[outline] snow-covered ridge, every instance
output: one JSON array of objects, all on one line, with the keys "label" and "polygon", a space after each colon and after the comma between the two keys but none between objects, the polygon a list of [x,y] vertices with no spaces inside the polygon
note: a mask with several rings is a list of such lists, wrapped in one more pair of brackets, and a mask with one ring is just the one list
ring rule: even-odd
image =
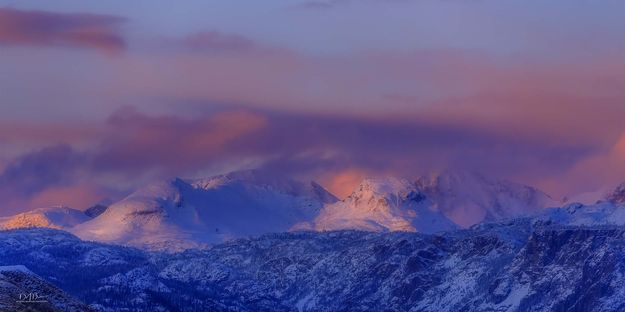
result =
[{"label": "snow-covered ridge", "polygon": [[33,273],[23,265],[10,265],[8,266],[0,266],[0,274],[3,272],[20,272],[30,274],[35,274]]},{"label": "snow-covered ridge", "polygon": [[338,199],[316,182],[312,181],[305,183],[280,176],[270,175],[264,172],[253,170],[246,170],[242,171],[237,171],[226,174],[219,175],[208,178],[187,180],[193,187],[207,190],[216,188],[234,183],[242,183],[268,189],[277,192],[297,196],[305,196],[313,198],[319,198],[325,203],[331,203],[337,201]]},{"label": "snow-covered ridge", "polygon": [[434,203],[440,211],[457,224],[463,227],[467,227],[485,221],[493,221],[511,218],[535,213],[544,208],[553,207],[559,207],[561,203],[543,192],[533,187],[513,182],[486,177],[478,173],[462,171],[445,171],[439,174],[434,174],[428,177],[420,177],[416,182],[418,189]]},{"label": "snow-covered ridge", "polygon": [[[379,233],[356,231],[278,233],[250,239],[239,239],[205,249],[169,254],[146,252],[132,248],[82,241],[62,231],[43,229],[0,231],[0,265],[20,263],[92,306],[112,310],[154,311],[185,310],[191,305],[210,311],[338,311],[353,309],[356,305],[367,311],[545,311],[621,311],[625,306],[624,288],[625,227],[621,225],[568,225],[538,218],[525,217],[436,235],[404,232]],[[576,214],[591,206],[568,209]]]},{"label": "snow-covered ridge", "polygon": [[66,229],[84,239],[158,249],[178,250],[188,248],[201,247],[235,238],[292,230],[330,230],[351,229],[371,231],[413,231],[427,233],[447,231],[485,221],[494,221],[539,212],[543,207],[558,206],[549,196],[531,187],[484,177],[475,173],[449,171],[427,177],[412,179],[390,177],[364,179],[348,198],[340,201],[316,182],[301,182],[263,172],[250,170],[191,180],[177,178],[153,183],[137,190],[125,198],[109,206],[95,206],[84,212],[67,208],[38,210],[18,215],[3,223],[5,228],[42,227]]},{"label": "snow-covered ridge", "polygon": [[311,220],[325,204],[337,201],[335,197],[313,181],[306,183],[280,178],[270,177],[252,171],[215,176],[211,178],[191,180],[176,179],[155,183],[138,190],[124,199],[110,206],[106,211],[96,218],[72,228],[72,232],[84,239],[162,249],[180,249],[203,246],[235,238],[265,233],[286,231],[301,220]]},{"label": "snow-covered ridge", "polygon": [[429,177],[423,177],[413,180],[396,178],[366,179],[358,186],[350,196],[338,203],[327,205],[313,222],[298,225],[298,229],[332,230],[351,229],[374,231],[415,231],[429,233],[452,230],[458,227],[466,227],[485,221],[494,221],[535,214],[547,207],[558,207],[559,203],[535,188],[511,182],[488,178],[471,172],[456,172],[446,171]]},{"label": "snow-covered ridge", "polygon": [[611,202],[601,201],[592,205],[585,205],[578,203],[572,203],[560,208],[556,208],[546,209],[536,216],[536,219],[546,221],[554,224],[584,226],[607,225],[625,225],[625,206]]},{"label": "snow-covered ridge", "polygon": [[0,266],[0,311],[70,311],[74,312],[89,311],[94,311],[93,309],[75,299],[63,291],[54,286],[37,275],[23,265],[11,265],[9,266]]},{"label": "snow-covered ridge", "polygon": [[41,227],[62,229],[69,228],[86,221],[91,218],[82,211],[66,207],[52,207],[48,208],[41,208],[37,209],[0,220],[0,229],[9,229],[35,227]]},{"label": "snow-covered ridge", "polygon": [[[339,202],[325,206],[309,227],[321,231],[347,229],[353,229],[373,231],[405,231],[431,233],[455,229],[455,225],[437,210],[417,188],[415,184],[406,179],[392,178],[366,179],[345,199]],[[298,225],[298,229],[307,229],[307,224]]]}]

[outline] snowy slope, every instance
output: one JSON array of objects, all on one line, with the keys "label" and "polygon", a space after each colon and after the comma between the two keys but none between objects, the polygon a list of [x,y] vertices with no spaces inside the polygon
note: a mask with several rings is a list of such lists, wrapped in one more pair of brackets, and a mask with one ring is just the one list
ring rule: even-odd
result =
[{"label": "snowy slope", "polygon": [[68,233],[47,229],[0,231],[0,265],[24,264],[32,271],[57,285],[83,302],[112,311],[446,311],[624,311],[625,304],[625,227],[612,225],[564,226],[530,218],[520,218],[437,235],[401,232],[378,233],[350,231],[269,234],[257,238],[235,240],[203,250],[192,250],[174,254],[146,252],[132,248],[81,241]]},{"label": "snowy slope", "polygon": [[234,238],[273,232],[286,231],[298,222],[312,219],[324,204],[333,202],[337,199],[314,182],[304,183],[265,176],[255,171],[244,171],[203,179],[190,181],[179,179],[156,183],[137,191],[121,201],[113,204],[103,213],[92,220],[77,226],[70,230],[83,239],[160,249],[179,249],[202,246],[208,243],[215,243]]},{"label": "snowy slope", "polygon": [[536,188],[512,182],[486,177],[476,173],[459,171],[459,172],[446,171],[439,174],[419,178],[416,183],[420,192],[424,194],[435,206],[441,212],[460,226],[465,227],[484,221],[495,221],[538,212],[541,208],[558,207],[562,204]]},{"label": "snowy slope", "polygon": [[605,201],[601,201],[592,205],[585,205],[578,203],[572,203],[560,208],[554,208],[546,209],[536,216],[537,219],[550,222],[554,224],[584,226],[607,225],[625,225],[625,205]]},{"label": "snowy slope", "polygon": [[351,195],[342,201],[327,205],[315,219],[311,225],[303,224],[298,225],[295,229],[304,229],[308,227],[322,231],[345,229],[355,229],[373,231],[414,231],[429,233],[454,229],[457,227],[436,209],[417,189],[415,184],[405,179],[386,178],[384,179],[367,179],[362,182]]},{"label": "snowy slope", "polygon": [[64,312],[95,311],[83,304],[41,278],[22,265],[12,265],[10,266],[0,266],[0,311],[53,311]]},{"label": "snowy slope", "polygon": [[66,207],[51,207],[49,208],[41,208],[9,217],[6,217],[0,220],[0,229],[9,229],[35,227],[41,227],[63,229],[69,228],[86,221],[90,219],[83,211]]},{"label": "snowy slope", "polygon": [[426,233],[451,230],[459,226],[464,228],[483,221],[502,220],[524,215],[539,213],[543,207],[558,207],[560,205],[544,193],[532,187],[505,181],[487,178],[475,173],[446,171],[440,174],[418,178],[415,183],[407,179],[390,178],[380,179],[366,179],[343,201],[327,205],[313,222],[300,224],[295,229],[335,230],[344,229],[353,229],[373,231],[416,231]]}]

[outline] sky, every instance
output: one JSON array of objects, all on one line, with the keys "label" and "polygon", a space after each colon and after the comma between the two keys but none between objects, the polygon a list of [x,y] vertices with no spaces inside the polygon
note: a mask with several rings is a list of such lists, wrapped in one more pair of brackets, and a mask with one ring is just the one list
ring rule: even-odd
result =
[{"label": "sky", "polygon": [[607,190],[625,180],[625,12],[623,0],[588,1],[584,0],[381,0],[147,1],[0,1],[0,216],[34,208],[61,205],[84,208],[103,200],[116,200],[150,181],[178,176],[194,178],[243,169],[255,169],[299,179],[314,179],[339,196],[346,196],[363,177],[387,175],[414,176],[447,169],[472,171],[533,185],[557,198]]}]

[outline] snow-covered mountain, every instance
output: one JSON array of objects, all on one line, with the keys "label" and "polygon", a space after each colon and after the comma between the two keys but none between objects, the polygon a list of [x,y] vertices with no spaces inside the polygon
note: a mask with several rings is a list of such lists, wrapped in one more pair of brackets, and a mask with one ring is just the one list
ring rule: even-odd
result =
[{"label": "snow-covered mountain", "polygon": [[510,182],[487,178],[475,173],[446,171],[429,177],[421,177],[413,182],[407,179],[390,178],[378,179],[366,179],[345,200],[325,206],[316,219],[312,222],[299,224],[296,229],[332,230],[351,229],[374,231],[416,231],[426,233],[451,230],[459,226],[466,227],[484,221],[502,220],[524,215],[539,213],[543,208],[560,206],[557,202],[544,193],[532,187]]},{"label": "snow-covered mountain", "polygon": [[0,229],[9,229],[35,227],[40,227],[62,229],[66,229],[87,221],[91,218],[82,211],[66,207],[51,207],[47,208],[41,208],[9,217],[0,218]]},{"label": "snow-covered mountain", "polygon": [[158,249],[176,250],[203,246],[235,238],[292,230],[329,230],[352,229],[372,231],[412,231],[431,233],[469,226],[481,221],[495,221],[538,212],[541,208],[559,205],[545,194],[528,186],[486,178],[480,175],[466,172],[446,172],[413,180],[394,178],[366,179],[346,199],[339,201],[315,182],[303,183],[254,171],[241,171],[204,179],[187,180],[177,179],[158,182],[138,190],[119,202],[108,205],[97,205],[84,211],[67,208],[53,208],[39,209],[0,220],[0,228],[47,227],[68,230],[84,239]]},{"label": "snow-covered mountain", "polygon": [[[592,205],[574,204],[540,210],[533,215],[477,224],[469,228],[437,233],[338,231],[277,233],[242,239],[177,253],[165,253],[82,240],[67,232],[51,229],[35,228],[0,231],[0,266],[10,266],[8,277],[0,270],[0,304],[12,304],[1,294],[14,292],[16,285],[42,285],[30,279],[37,276],[63,290],[38,286],[33,289],[84,307],[70,295],[98,311],[408,311],[625,311],[625,205],[616,201],[602,201]],[[315,185],[266,178],[252,174],[240,173],[193,181],[175,180],[146,188],[113,205],[98,217],[76,227],[80,227],[114,212],[104,225],[128,231],[130,223],[138,237],[147,237],[170,227],[186,235],[193,224],[180,209],[192,210],[189,215],[203,216],[202,210],[229,206],[236,199],[273,214],[288,206],[267,206],[268,203],[287,202],[289,207],[299,207],[307,217],[315,215],[322,205],[335,206],[333,197]],[[355,216],[364,220],[373,216],[382,228],[403,223],[379,216],[400,216],[418,231],[420,211],[439,206],[424,194],[419,183],[391,178],[365,181],[342,205],[354,204],[344,209],[361,208],[367,213]],[[225,206],[195,206],[203,203],[221,203]],[[313,206],[291,204],[313,201]]]},{"label": "snow-covered mountain", "polygon": [[417,179],[416,183],[419,191],[432,202],[436,209],[460,226],[465,227],[485,221],[501,220],[538,212],[541,208],[558,207],[562,204],[538,189],[528,186],[503,180],[486,177],[477,173],[462,171],[454,172],[445,170],[445,172]]},{"label": "snow-covered mountain", "polygon": [[534,226],[554,226],[594,228],[597,227],[625,227],[625,205],[615,203],[607,201],[600,201],[596,203],[588,205],[580,203],[570,203],[561,207],[547,208],[540,211],[532,215],[498,221],[480,223],[470,227],[470,229],[485,229],[502,224],[508,224],[521,222],[518,220],[526,220],[522,222],[529,222]]},{"label": "snow-covered mountain", "polygon": [[0,311],[36,311],[69,312],[96,311],[80,302],[35,274],[22,265],[13,265],[11,266],[0,266]]},{"label": "snow-covered mountain", "polygon": [[605,201],[601,201],[592,205],[585,205],[578,203],[572,203],[560,208],[554,208],[546,209],[536,216],[536,219],[545,221],[550,223],[564,225],[588,226],[603,225],[625,225],[625,206],[623,205]]},{"label": "snow-covered mountain", "polygon": [[83,239],[160,249],[180,249],[201,246],[205,244],[221,242],[229,239],[272,232],[286,231],[300,221],[313,219],[325,204],[336,202],[336,198],[314,182],[305,183],[267,176],[255,171],[246,171],[221,175],[206,179],[192,180],[177,179],[156,183],[135,192],[126,198],[112,205],[104,212],[94,219],[74,227],[70,230]]},{"label": "snow-covered mountain", "polygon": [[[235,240],[206,249],[173,254],[148,252],[132,248],[83,241],[65,232],[47,229],[0,231],[0,265],[23,264],[40,276],[54,283],[81,301],[106,311],[415,311],[624,311],[625,304],[625,226],[607,224],[571,225],[542,218],[525,217],[501,222],[495,222],[437,235],[403,232],[378,233],[351,231],[268,234],[257,238]],[[568,212],[575,215],[592,206],[582,206]]]},{"label": "snow-covered mountain", "polygon": [[430,200],[417,189],[417,185],[406,179],[390,178],[382,179],[366,179],[345,199],[339,202],[327,205],[323,209],[313,222],[300,224],[294,229],[312,229],[322,231],[346,229],[354,229],[372,231],[406,231],[430,233],[455,229],[456,225],[437,210]]}]

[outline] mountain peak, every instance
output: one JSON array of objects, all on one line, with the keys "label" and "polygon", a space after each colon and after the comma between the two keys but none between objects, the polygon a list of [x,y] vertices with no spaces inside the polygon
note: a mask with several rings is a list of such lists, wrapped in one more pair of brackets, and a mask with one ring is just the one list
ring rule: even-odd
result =
[{"label": "mountain peak", "polygon": [[607,200],[608,200],[617,204],[625,204],[625,182],[624,182],[618,186],[612,193],[607,196]]},{"label": "mountain peak", "polygon": [[86,221],[90,218],[82,211],[67,207],[49,207],[45,208],[40,208],[8,217],[0,219],[0,229],[7,229],[26,228],[37,227],[54,228],[59,229],[73,226]]},{"label": "mountain peak", "polygon": [[340,202],[326,206],[314,222],[316,230],[354,229],[381,231],[391,230],[429,232],[434,232],[452,229],[457,226],[466,227],[485,221],[494,221],[534,213],[540,209],[558,205],[548,195],[532,187],[516,183],[486,177],[480,174],[468,171],[456,171],[447,170],[418,178],[415,182],[402,178],[372,178],[363,180],[349,197]]},{"label": "mountain peak", "polygon": [[325,202],[329,203],[338,201],[337,198],[326,190],[320,185],[313,181],[303,182],[284,177],[271,174],[261,170],[242,170],[214,176],[209,178],[193,179],[188,182],[194,187],[204,189],[218,188],[228,185],[233,185],[237,184],[264,188],[286,194],[295,195],[300,195],[305,194],[308,196],[319,197]]},{"label": "mountain peak", "polygon": [[151,184],[135,192],[124,199],[112,205],[97,217],[72,229],[72,232],[82,238],[107,242],[119,243],[156,249],[180,249],[202,246],[208,243],[216,243],[231,239],[270,232],[286,231],[303,220],[312,220],[318,213],[324,204],[336,202],[336,198],[314,182],[305,183],[285,178],[268,175],[258,171],[244,171],[231,173],[200,179],[183,179],[177,178]]},{"label": "mountain peak", "polygon": [[363,180],[348,197],[347,200],[354,200],[358,199],[379,197],[382,198],[390,196],[395,194],[404,193],[411,189],[414,189],[414,183],[412,183],[407,179],[391,177],[386,177],[382,178],[368,178]]},{"label": "mountain peak", "polygon": [[425,197],[418,191],[415,184],[407,179],[390,177],[383,178],[369,178],[362,181],[356,188],[350,196],[343,200],[334,204],[326,205],[314,222],[314,228],[318,230],[330,230],[351,229],[375,231],[405,231],[431,233],[454,229],[456,226],[436,209],[427,202]]},{"label": "mountain peak", "polygon": [[437,205],[438,209],[457,224],[467,227],[480,222],[504,219],[535,212],[542,208],[556,206],[560,204],[543,192],[533,187],[521,184],[484,176],[478,173],[467,171],[453,171],[447,170],[442,172],[423,177],[417,179],[416,184],[419,190]]}]

